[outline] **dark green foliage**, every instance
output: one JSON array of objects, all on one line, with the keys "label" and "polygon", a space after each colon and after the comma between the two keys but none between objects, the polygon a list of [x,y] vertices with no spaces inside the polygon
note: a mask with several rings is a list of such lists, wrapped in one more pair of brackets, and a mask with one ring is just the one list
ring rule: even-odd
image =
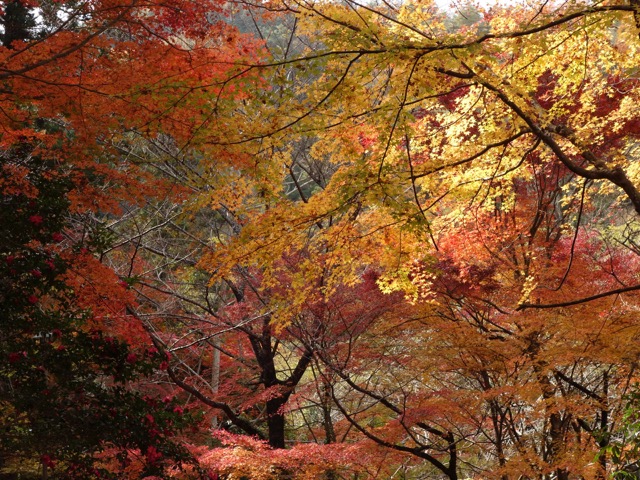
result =
[{"label": "dark green foliage", "polygon": [[[74,244],[65,229],[69,218],[68,192],[74,187],[71,179],[55,162],[42,160],[30,154],[27,146],[4,153],[0,167],[0,471],[11,472],[12,466],[24,462],[38,466],[48,478],[69,478],[118,477],[118,472],[96,470],[96,454],[108,450],[117,457],[122,468],[126,467],[132,451],[137,451],[146,462],[146,473],[160,475],[167,461],[174,463],[189,460],[185,451],[172,442],[171,437],[192,422],[192,416],[171,399],[160,400],[156,395],[145,395],[133,387],[136,382],[166,367],[167,356],[153,347],[135,347],[102,331],[87,326],[92,314],[75,306],[77,294],[65,283],[63,274],[72,268],[73,252],[87,253],[92,244]],[[33,189],[19,189],[20,181]]]},{"label": "dark green foliage", "polygon": [[640,479],[640,386],[636,384],[632,387],[631,391],[626,397],[626,402],[624,412],[621,423],[616,430],[610,437],[607,447],[604,448],[600,454],[609,459],[613,467],[613,473],[612,478],[617,480],[634,479]]},{"label": "dark green foliage", "polygon": [[0,40],[3,46],[11,48],[12,43],[17,40],[27,40],[33,38],[33,34],[36,23],[33,15],[25,5],[21,1],[15,0],[14,1],[6,2],[4,6],[4,12],[0,19],[0,23],[3,28],[3,32],[0,36]]}]

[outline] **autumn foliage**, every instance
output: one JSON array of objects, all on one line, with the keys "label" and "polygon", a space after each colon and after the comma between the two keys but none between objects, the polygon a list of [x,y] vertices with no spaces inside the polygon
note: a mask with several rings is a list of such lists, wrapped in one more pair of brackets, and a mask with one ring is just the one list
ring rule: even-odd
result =
[{"label": "autumn foliage", "polygon": [[627,478],[638,470],[638,269],[640,262],[639,76],[640,7],[635,0],[442,7],[430,1],[392,2],[221,1],[15,0],[0,3],[0,312],[0,474],[3,478],[360,479],[376,478],[579,479]]}]

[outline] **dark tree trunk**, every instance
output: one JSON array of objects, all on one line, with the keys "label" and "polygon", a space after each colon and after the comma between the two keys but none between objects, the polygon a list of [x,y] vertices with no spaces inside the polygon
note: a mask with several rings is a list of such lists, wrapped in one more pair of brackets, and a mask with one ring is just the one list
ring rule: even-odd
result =
[{"label": "dark tree trunk", "polygon": [[281,396],[266,402],[266,411],[268,416],[267,420],[268,430],[268,437],[269,445],[273,448],[282,449],[286,447],[285,436],[285,417],[283,411],[284,404],[286,403]]}]

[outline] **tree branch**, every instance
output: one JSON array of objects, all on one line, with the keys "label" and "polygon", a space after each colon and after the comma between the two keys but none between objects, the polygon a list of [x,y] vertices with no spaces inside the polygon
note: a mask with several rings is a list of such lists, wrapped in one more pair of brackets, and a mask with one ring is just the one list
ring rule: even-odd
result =
[{"label": "tree branch", "polygon": [[521,303],[516,309],[516,311],[520,311],[531,308],[540,309],[544,309],[564,307],[580,304],[587,303],[591,301],[610,296],[638,290],[640,290],[640,285],[631,286],[612,290],[588,297],[570,301],[550,304],[541,304]]}]

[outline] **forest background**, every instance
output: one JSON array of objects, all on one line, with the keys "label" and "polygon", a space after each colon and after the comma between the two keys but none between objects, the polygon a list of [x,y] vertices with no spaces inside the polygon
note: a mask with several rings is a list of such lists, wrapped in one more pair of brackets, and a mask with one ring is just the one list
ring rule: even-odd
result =
[{"label": "forest background", "polygon": [[431,1],[359,1],[17,0],[1,2],[0,95],[0,478],[359,479],[579,479],[634,478],[638,465],[640,232],[639,94],[640,3],[636,0],[541,2],[487,7],[467,5],[443,12]]}]

